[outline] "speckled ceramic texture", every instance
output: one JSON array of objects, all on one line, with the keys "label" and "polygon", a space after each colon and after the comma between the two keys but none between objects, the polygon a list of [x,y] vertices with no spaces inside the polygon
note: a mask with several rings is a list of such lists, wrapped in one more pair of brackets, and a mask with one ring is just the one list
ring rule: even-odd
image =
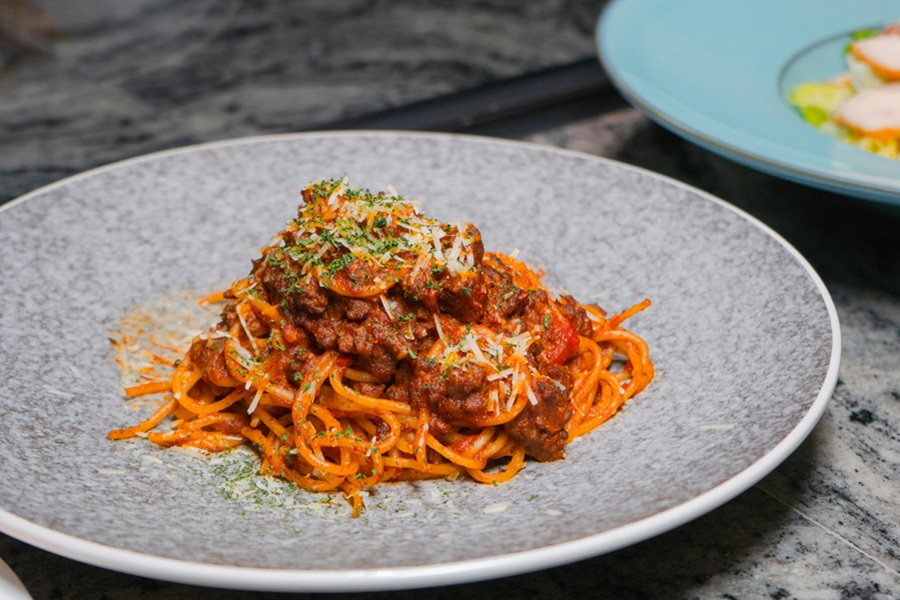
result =
[{"label": "speckled ceramic texture", "polygon": [[[839,336],[833,304],[804,260],[762,226],[724,203],[670,180],[589,156],[530,145],[451,136],[349,133],[261,138],[189,148],[112,165],[37,191],[0,211],[0,277],[3,283],[0,317],[0,529],[25,541],[87,562],[164,579],[257,589],[376,589],[468,580],[525,571],[602,553],[664,531],[709,510],[750,486],[778,464],[810,431],[835,386]],[[137,441],[109,442],[106,431],[132,423],[153,408],[124,399],[107,336],[127,311],[170,294],[216,291],[247,272],[257,250],[295,214],[299,189],[309,180],[347,175],[354,186],[382,189],[392,184],[434,217],[478,224],[488,249],[520,250],[522,258],[545,269],[551,282],[614,313],[648,296],[654,305],[628,325],[648,341],[657,369],[656,380],[609,423],[568,447],[565,461],[531,464],[510,483],[495,488],[466,481],[390,485],[374,491],[361,518],[352,520],[343,499],[293,490],[252,476],[245,455],[207,463]]]}]

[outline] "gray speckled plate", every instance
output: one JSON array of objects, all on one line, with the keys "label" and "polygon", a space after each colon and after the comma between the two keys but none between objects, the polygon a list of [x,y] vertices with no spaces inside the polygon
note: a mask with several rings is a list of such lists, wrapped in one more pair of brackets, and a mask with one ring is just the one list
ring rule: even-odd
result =
[{"label": "gray speckled plate", "polygon": [[[711,510],[751,486],[778,465],[806,437],[823,411],[836,383],[840,342],[836,312],[823,284],[802,257],[763,225],[715,198],[663,177],[585,155],[530,145],[456,136],[343,132],[250,139],[171,151],[108,166],[38,190],[0,209],[0,279],[4,283],[0,317],[0,530],[36,546],[95,565],[162,579],[213,586],[268,590],[373,590],[469,581],[540,569],[607,552],[661,533]],[[511,482],[496,488],[462,481],[388,485],[369,496],[363,518],[350,519],[344,500],[303,492],[253,476],[252,457],[242,453],[208,463],[139,441],[109,442],[106,431],[138,420],[151,407],[125,401],[106,335],[129,310],[175,293],[215,291],[248,271],[253,254],[295,214],[299,188],[310,180],[346,174],[352,185],[380,189],[393,185],[438,219],[471,221],[480,226],[488,249],[515,249],[576,296],[617,312],[648,296],[654,306],[628,322],[650,345],[658,374],[650,387],[603,427],[569,446],[564,462],[533,464]]]}]

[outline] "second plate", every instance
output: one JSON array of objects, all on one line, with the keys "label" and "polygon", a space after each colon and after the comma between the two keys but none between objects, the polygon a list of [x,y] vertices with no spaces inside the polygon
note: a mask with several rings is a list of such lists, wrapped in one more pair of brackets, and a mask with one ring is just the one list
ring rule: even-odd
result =
[{"label": "second plate", "polygon": [[[893,0],[861,0],[854,3],[763,0],[752,2],[701,0],[675,3],[664,0],[614,0],[605,10],[596,29],[601,62],[619,90],[652,119],[705,148],[756,169],[797,182],[890,205],[900,207],[900,161],[877,156],[838,141],[808,125],[785,100],[785,87],[803,77],[822,81],[841,73],[840,40],[855,30],[883,26],[900,18],[900,10]],[[832,43],[834,55],[813,52]],[[798,70],[798,59],[811,52]]]}]

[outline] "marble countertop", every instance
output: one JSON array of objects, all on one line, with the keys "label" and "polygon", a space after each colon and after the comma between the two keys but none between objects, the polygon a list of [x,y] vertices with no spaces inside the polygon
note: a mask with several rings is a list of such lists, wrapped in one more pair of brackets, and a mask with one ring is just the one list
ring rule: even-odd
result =
[{"label": "marble countertop", "polygon": [[[588,0],[415,2],[327,1],[200,0],[187,3],[50,0],[32,4],[19,0],[0,1],[0,202],[84,169],[152,151],[216,139],[309,129],[593,56],[593,28],[603,3]],[[900,596],[900,211],[782,181],[729,162],[672,135],[615,98],[603,109],[538,115],[472,131],[577,150],[644,167],[704,189],[757,217],[792,243],[821,275],[837,307],[844,341],[839,379],[831,404],[810,437],[774,472],[726,505],[668,533],[621,550],[576,564],[494,581],[425,590],[364,595],[373,598],[757,598],[888,599]],[[199,588],[108,571],[52,555],[0,533],[0,556],[17,572],[35,599],[115,598],[124,600],[276,598],[282,595]],[[56,18],[49,22],[34,7],[42,6]]]}]

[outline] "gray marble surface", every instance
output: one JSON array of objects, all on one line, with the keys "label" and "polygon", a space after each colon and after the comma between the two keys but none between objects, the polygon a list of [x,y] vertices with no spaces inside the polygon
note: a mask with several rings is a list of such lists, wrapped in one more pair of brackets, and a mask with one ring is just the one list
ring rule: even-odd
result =
[{"label": "gray marble surface", "polygon": [[[6,200],[66,175],[115,160],[193,142],[299,129],[476,86],[593,54],[592,28],[602,3],[563,0],[523,3],[507,0],[440,2],[271,2],[264,0],[101,2],[49,0],[40,4],[55,13],[66,35],[58,36],[19,0],[0,0],[0,200]],[[759,218],[796,246],[820,273],[836,303],[842,327],[843,349],[839,383],[826,413],[807,441],[771,475],[726,505],[678,529],[622,550],[572,565],[496,581],[400,593],[367,595],[372,598],[767,598],[900,599],[900,232],[900,214],[864,202],[795,185],[740,167],[685,142],[652,123],[632,108],[603,113],[509,123],[481,131],[606,156],[656,171],[707,190]],[[0,534],[0,556],[13,567],[36,599],[102,599],[273,598],[282,596],[182,586],[103,570],[52,555]]]}]

